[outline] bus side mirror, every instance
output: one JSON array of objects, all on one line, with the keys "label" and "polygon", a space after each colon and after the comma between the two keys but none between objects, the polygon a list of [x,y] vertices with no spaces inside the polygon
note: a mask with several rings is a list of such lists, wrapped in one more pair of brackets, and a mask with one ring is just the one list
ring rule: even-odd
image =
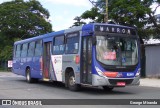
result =
[{"label": "bus side mirror", "polygon": [[97,41],[96,42],[96,37],[94,35],[92,39],[92,44],[95,45],[96,45]]}]

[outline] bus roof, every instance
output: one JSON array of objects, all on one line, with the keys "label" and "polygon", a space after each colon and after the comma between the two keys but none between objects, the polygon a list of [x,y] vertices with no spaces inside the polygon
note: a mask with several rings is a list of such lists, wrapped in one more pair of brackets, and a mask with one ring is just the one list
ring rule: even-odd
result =
[{"label": "bus roof", "polygon": [[54,36],[61,35],[72,32],[76,31],[74,32],[79,31],[94,31],[94,28],[96,25],[101,26],[108,26],[121,27],[129,29],[136,29],[134,27],[130,27],[126,26],[113,24],[101,23],[91,23],[89,24],[88,24],[81,26],[70,28],[68,29],[55,32],[53,32],[42,35],[30,38],[23,40],[18,41],[14,43],[15,45],[18,44],[26,43],[32,41],[40,40],[41,39],[48,38]]}]

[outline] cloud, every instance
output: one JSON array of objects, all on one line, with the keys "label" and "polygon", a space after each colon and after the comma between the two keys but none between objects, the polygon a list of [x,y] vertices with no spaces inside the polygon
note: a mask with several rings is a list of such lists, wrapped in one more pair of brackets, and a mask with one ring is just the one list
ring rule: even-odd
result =
[{"label": "cloud", "polygon": [[0,0],[0,4],[4,2],[7,2],[12,0]]},{"label": "cloud", "polygon": [[[158,5],[159,4],[155,3],[149,8],[152,8],[152,11],[154,11]],[[160,14],[160,7],[158,7],[155,13],[156,14]]]},{"label": "cloud", "polygon": [[62,4],[67,5],[78,6],[81,7],[79,6],[87,7],[91,5],[89,1],[87,0],[45,0],[45,2],[47,2],[55,4]]}]

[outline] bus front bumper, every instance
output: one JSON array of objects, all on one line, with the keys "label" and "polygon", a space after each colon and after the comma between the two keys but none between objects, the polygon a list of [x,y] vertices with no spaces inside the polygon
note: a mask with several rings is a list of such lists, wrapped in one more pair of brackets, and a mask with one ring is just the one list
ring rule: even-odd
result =
[{"label": "bus front bumper", "polygon": [[92,85],[95,86],[118,86],[117,83],[120,82],[124,82],[125,84],[125,86],[129,86],[138,85],[140,84],[140,79],[139,81],[140,77],[138,76],[139,77],[129,78],[112,78],[104,77],[97,75],[92,75]]}]

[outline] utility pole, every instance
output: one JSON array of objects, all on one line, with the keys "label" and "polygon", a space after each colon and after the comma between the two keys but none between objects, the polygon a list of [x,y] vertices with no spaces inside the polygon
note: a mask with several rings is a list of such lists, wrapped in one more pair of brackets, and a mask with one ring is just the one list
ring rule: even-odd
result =
[{"label": "utility pole", "polygon": [[[106,7],[105,11],[106,12],[100,13],[104,15],[104,22],[107,23],[108,21],[108,0],[105,0],[105,9]],[[99,3],[94,1],[95,0],[88,0],[96,7],[97,7],[96,4],[97,3]]]},{"label": "utility pole", "polygon": [[106,0],[106,11],[104,20],[107,24],[108,20],[108,0]]}]

